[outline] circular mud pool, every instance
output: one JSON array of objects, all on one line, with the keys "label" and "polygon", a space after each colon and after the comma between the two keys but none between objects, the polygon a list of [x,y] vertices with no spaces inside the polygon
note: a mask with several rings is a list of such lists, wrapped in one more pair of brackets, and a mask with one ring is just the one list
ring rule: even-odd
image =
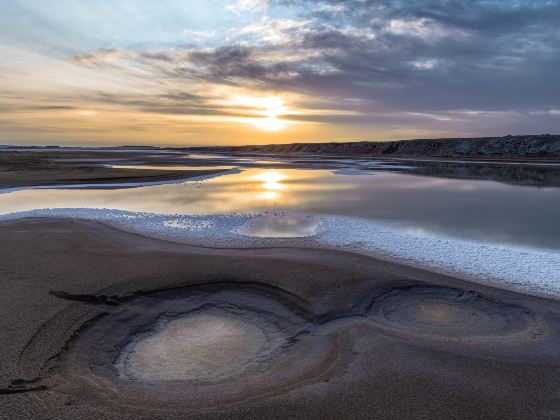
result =
[{"label": "circular mud pool", "polygon": [[[386,367],[386,362],[395,354],[408,358],[411,350],[442,349],[477,362],[477,358],[499,357],[514,360],[526,356],[546,358],[557,343],[539,309],[499,301],[471,291],[417,283],[393,287],[388,283],[349,297],[343,306],[325,305],[326,311],[317,311],[312,303],[283,289],[259,283],[219,282],[153,292],[139,292],[96,300],[97,315],[83,325],[68,343],[67,348],[43,367],[58,392],[73,400],[86,398],[89,405],[144,416],[148,413],[159,413],[163,419],[170,413],[179,413],[182,418],[191,414],[226,411],[229,407],[242,407],[278,398],[304,398],[312,387],[333,399],[354,380],[364,386]],[[81,319],[84,310],[91,310],[90,299],[67,307],[57,321]],[[38,334],[28,347],[28,355],[44,352],[46,335]],[[56,331],[56,321],[48,332]]]},{"label": "circular mud pool", "polygon": [[262,285],[249,285],[208,284],[204,286],[146,294],[116,305],[80,333],[63,359],[61,369],[68,392],[86,388],[103,399],[107,391],[122,404],[166,406],[171,400],[175,404],[188,404],[190,411],[253,399],[262,394],[271,395],[282,393],[304,381],[320,378],[331,370],[336,361],[332,356],[333,342],[329,337],[315,334],[314,315],[308,311],[306,302],[282,290]]},{"label": "circular mud pool", "polygon": [[156,327],[154,332],[138,339],[133,345],[124,362],[124,373],[129,378],[145,381],[162,381],[167,380],[184,381],[216,379],[242,371],[267,350],[268,344],[266,331],[258,325],[219,311],[205,311],[191,314],[167,321]]},{"label": "circular mud pool", "polygon": [[473,340],[480,336],[483,340],[504,339],[512,335],[517,335],[530,332],[537,325],[537,320],[532,312],[527,309],[514,305],[500,302],[471,291],[435,286],[414,286],[389,290],[375,299],[370,308],[368,316],[373,321],[393,330],[414,334],[447,339],[468,339]]}]

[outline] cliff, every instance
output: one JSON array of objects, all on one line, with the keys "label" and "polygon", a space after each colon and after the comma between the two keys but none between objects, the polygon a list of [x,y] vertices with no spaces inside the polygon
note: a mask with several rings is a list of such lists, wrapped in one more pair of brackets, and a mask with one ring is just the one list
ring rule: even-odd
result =
[{"label": "cliff", "polygon": [[339,155],[366,155],[396,157],[452,157],[475,158],[537,158],[544,159],[549,158],[560,159],[560,135],[521,135],[515,136],[476,138],[457,138],[423,139],[377,142],[315,143],[300,143],[261,145],[203,147],[189,148],[188,150],[215,152],[264,153],[286,154],[301,153]]}]

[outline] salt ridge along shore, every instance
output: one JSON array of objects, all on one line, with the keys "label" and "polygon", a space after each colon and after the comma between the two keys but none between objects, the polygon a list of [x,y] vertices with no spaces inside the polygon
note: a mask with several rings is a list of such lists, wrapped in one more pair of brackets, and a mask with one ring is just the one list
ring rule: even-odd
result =
[{"label": "salt ridge along shore", "polygon": [[[302,215],[284,212],[268,212],[252,214],[210,215],[195,216],[143,213],[104,209],[39,209],[30,211],[0,215],[0,220],[10,220],[31,217],[75,218],[101,221],[126,231],[130,231],[161,239],[204,247],[227,248],[259,248],[284,247],[337,250],[392,260],[401,263],[456,276],[481,284],[541,297],[560,298],[560,253],[549,250],[478,242],[459,238],[416,231],[401,225],[371,220],[338,216]],[[310,236],[274,238],[247,236],[241,228],[256,218],[287,217],[311,218],[316,226]]]}]

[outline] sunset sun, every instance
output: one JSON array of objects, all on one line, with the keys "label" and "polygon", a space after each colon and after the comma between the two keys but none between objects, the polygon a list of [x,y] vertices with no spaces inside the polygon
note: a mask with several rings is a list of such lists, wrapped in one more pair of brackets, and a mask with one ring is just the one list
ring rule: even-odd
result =
[{"label": "sunset sun", "polygon": [[260,130],[269,131],[279,131],[285,128],[293,122],[291,122],[281,117],[289,112],[283,99],[277,96],[267,96],[265,97],[246,97],[238,98],[236,102],[243,106],[254,109],[254,112],[257,116],[247,119],[248,122]]},{"label": "sunset sun", "polygon": [[268,117],[260,119],[256,119],[253,124],[258,128],[262,130],[271,131],[278,131],[284,129],[288,124],[288,122],[274,116],[272,117]]}]

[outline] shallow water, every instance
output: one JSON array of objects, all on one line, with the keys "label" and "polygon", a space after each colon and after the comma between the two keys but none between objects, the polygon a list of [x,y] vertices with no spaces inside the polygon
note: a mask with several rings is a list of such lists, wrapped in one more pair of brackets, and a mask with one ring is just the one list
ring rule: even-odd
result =
[{"label": "shallow water", "polygon": [[[477,179],[460,179],[438,176],[421,176],[395,171],[392,163],[384,170],[384,162],[377,162],[378,170],[361,170],[359,164],[340,169],[340,164],[350,165],[348,160],[338,160],[338,167],[331,169],[290,169],[262,167],[241,167],[241,173],[231,173],[201,181],[191,181],[127,189],[25,189],[0,195],[0,214],[44,208],[103,208],[133,211],[187,215],[200,215],[275,212],[296,212],[306,214],[350,216],[397,223],[412,233],[419,235],[436,233],[489,242],[555,249],[560,249],[560,223],[556,217],[560,212],[560,189],[552,186],[540,187]],[[262,233],[254,226],[256,236],[300,236],[298,232],[291,232],[298,223],[284,223],[288,219],[270,220]],[[243,158],[258,166],[259,159]],[[220,167],[227,157],[221,156]]]},{"label": "shallow water", "polygon": [[236,231],[239,233],[248,236],[268,238],[283,238],[306,237],[314,234],[320,222],[311,216],[291,215],[282,215],[267,214],[253,218],[249,220]]}]

